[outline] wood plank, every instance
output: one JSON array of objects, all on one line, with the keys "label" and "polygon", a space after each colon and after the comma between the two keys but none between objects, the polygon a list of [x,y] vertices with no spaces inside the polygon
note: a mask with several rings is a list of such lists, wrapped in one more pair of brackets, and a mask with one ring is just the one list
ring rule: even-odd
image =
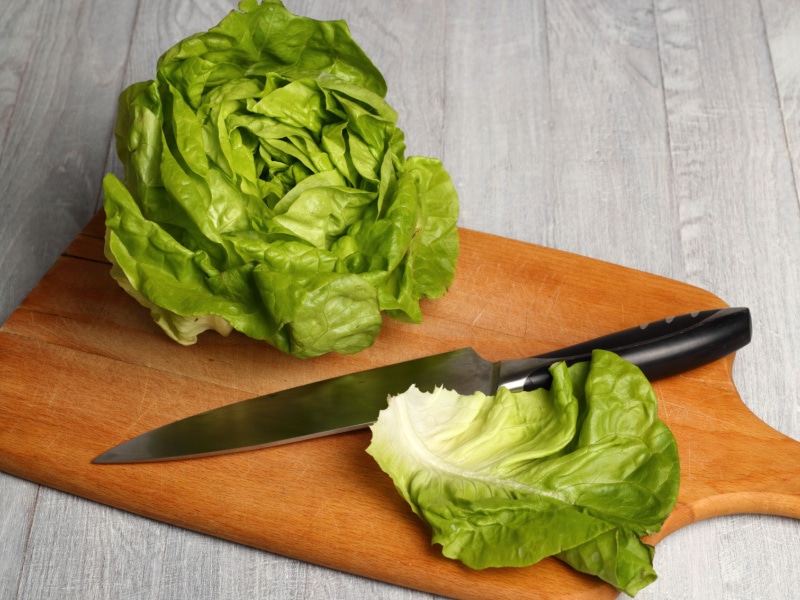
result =
[{"label": "wood plank", "polygon": [[[126,31],[130,31],[136,2],[119,2],[114,6],[86,2],[30,3],[7,2],[0,11],[0,180],[2,184],[0,235],[0,322],[4,322],[98,207],[99,169],[107,148],[116,97],[127,52]],[[39,500],[38,486],[0,472],[0,598],[16,597],[25,573],[30,529]],[[99,21],[107,25],[105,29],[98,28]]]},{"label": "wood plank", "polygon": [[544,2],[498,2],[464,2],[448,14],[445,42],[444,96],[436,101],[445,107],[441,137],[445,140],[441,158],[454,175],[454,182],[461,199],[461,224],[466,227],[544,245],[553,245],[555,203],[569,200],[558,196],[552,184],[552,172],[556,165],[551,130],[559,108],[552,105],[548,20]]},{"label": "wood plank", "polygon": [[26,70],[30,68],[29,56],[35,41],[35,32],[40,11],[34,10],[25,10],[23,3],[9,6],[0,13],[0,36],[3,40],[5,49],[0,64],[0,152],[4,146],[4,141],[11,123]]},{"label": "wood plank", "polygon": [[[547,21],[550,85],[550,143],[543,151],[550,153],[551,169],[547,188],[551,191],[552,215],[548,240],[539,243],[674,278],[681,278],[681,257],[659,249],[673,247],[675,231],[661,225],[674,220],[675,207],[670,194],[667,143],[658,44],[651,1],[641,0],[609,3],[579,2],[547,4]],[[619,227],[619,214],[627,214],[627,226]]]},{"label": "wood plank", "polygon": [[[108,151],[117,98],[128,53],[128,33],[132,28],[137,3],[129,0],[113,5],[86,1],[49,4],[18,3],[0,12],[0,32],[18,54],[3,54],[14,58],[2,66],[0,77],[10,80],[9,97],[0,103],[0,179],[3,183],[3,217],[0,221],[0,237],[5,243],[0,257],[0,322],[4,321],[98,209],[102,167]],[[8,101],[13,101],[13,114],[8,107]]]},{"label": "wood plank", "polygon": [[12,598],[16,596],[24,567],[29,529],[32,522],[37,502],[37,494],[38,486],[32,482],[0,472],[0,541],[0,598]]},{"label": "wood plank", "polygon": [[[674,221],[679,238],[672,248],[683,257],[683,267],[676,277],[711,290],[733,303],[746,303],[752,308],[755,322],[752,350],[741,355],[738,373],[752,374],[736,380],[742,397],[757,415],[784,432],[798,436],[796,397],[790,375],[798,358],[796,347],[797,326],[786,315],[798,314],[797,285],[796,242],[800,234],[795,185],[775,85],[772,60],[760,2],[700,3],[665,0],[655,3],[669,140],[672,201],[676,207]],[[747,588],[758,597],[784,597],[787,567],[793,560],[780,553],[766,561],[734,530],[748,531],[748,538],[785,540],[788,556],[797,555],[796,522],[763,518],[739,518],[730,521],[706,520],[679,534],[674,544],[665,544],[662,556],[669,569],[670,585],[661,580],[652,587],[653,596],[694,594],[697,589],[714,589],[719,598],[734,595]],[[763,400],[766,385],[774,401]],[[708,569],[695,569],[698,562],[708,565]]]},{"label": "wood plank", "polygon": [[[0,432],[0,469],[55,488],[179,526],[336,569],[434,593],[466,598],[543,597],[583,598],[616,597],[616,591],[551,559],[528,568],[472,571],[442,557],[429,541],[428,533],[365,451],[370,432],[357,432],[260,451],[199,460],[143,465],[98,466],[90,459],[115,443],[165,422],[253,395],[362,368],[471,344],[488,359],[532,354],[669,314],[722,305],[721,300],[699,288],[587,258],[462,229],[462,250],[456,282],[445,298],[428,304],[423,325],[388,324],[375,346],[355,357],[326,357],[301,362],[236,334],[224,339],[211,333],[186,353],[140,317],[148,312],[129,300],[106,274],[107,264],[64,256],[0,332],[0,352],[7,358],[0,368],[0,421],[11,424]],[[662,535],[699,519],[743,509],[800,516],[800,477],[794,467],[800,446],[757,421],[741,403],[730,380],[730,359],[657,384],[663,415],[675,430],[685,471],[679,504]],[[754,475],[765,449],[785,457]],[[719,475],[734,455],[740,467]],[[228,362],[220,372],[207,365],[217,361]],[[74,283],[73,292],[63,285],[64,278]],[[748,456],[737,455],[740,448],[749,448]],[[181,359],[167,359],[171,349]],[[606,293],[596,291],[611,281]],[[713,402],[702,401],[711,392]]]},{"label": "wood plank", "polygon": [[770,60],[780,105],[786,141],[790,152],[796,196],[800,199],[800,175],[796,171],[800,161],[800,58],[800,6],[794,3],[775,0],[766,0],[761,3],[765,24],[765,31],[768,40]]},{"label": "wood plank", "polygon": [[[449,26],[446,98],[445,161],[455,173],[463,207],[463,225],[674,277],[680,274],[680,258],[654,249],[672,247],[674,233],[660,224],[672,221],[674,207],[669,198],[667,137],[660,81],[660,65],[651,3],[642,1],[619,3],[568,2],[549,5],[527,2],[467,3]],[[619,214],[626,214],[637,230],[619,226]]]}]

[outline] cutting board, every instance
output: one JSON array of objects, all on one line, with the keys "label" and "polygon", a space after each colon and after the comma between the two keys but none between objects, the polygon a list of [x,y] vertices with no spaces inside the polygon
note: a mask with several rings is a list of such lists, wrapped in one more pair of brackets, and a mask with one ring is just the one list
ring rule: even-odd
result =
[{"label": "cutting board", "polygon": [[[102,252],[102,213],[91,222],[0,330],[0,470],[35,482],[168,523],[306,561],[424,591],[459,598],[603,599],[619,595],[612,587],[550,558],[528,568],[474,571],[443,557],[424,524],[413,514],[365,450],[371,437],[367,430],[257,451],[178,462],[130,465],[94,465],[89,461],[106,449],[147,430],[185,416],[250,397],[325,378],[470,345],[488,360],[512,359],[542,353],[631,326],[690,311],[725,306],[725,302],[706,291],[682,283],[584,257],[463,229],[456,280],[445,298],[424,303],[424,323],[417,325],[387,321],[374,346],[356,355],[298,360],[236,333],[226,337],[206,332],[195,346],[182,347],[169,340],[150,320],[149,313],[116,286]],[[732,382],[733,356],[655,384],[661,415],[677,437],[682,467],[681,490],[676,508],[652,543],[699,519],[740,512],[768,513],[800,518],[800,444],[765,425],[746,408]]]}]

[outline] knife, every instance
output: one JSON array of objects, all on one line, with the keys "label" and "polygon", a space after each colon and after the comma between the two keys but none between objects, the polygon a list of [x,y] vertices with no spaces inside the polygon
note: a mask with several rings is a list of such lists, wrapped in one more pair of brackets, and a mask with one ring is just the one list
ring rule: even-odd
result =
[{"label": "knife", "polygon": [[92,461],[101,464],[163,461],[202,457],[256,449],[365,428],[377,420],[379,412],[387,406],[388,397],[404,392],[413,384],[423,391],[432,391],[437,385],[471,395],[478,391],[492,396],[501,385],[512,391],[527,390],[548,386],[550,382],[549,366],[562,360],[569,364],[590,359],[593,349],[610,350],[638,366],[650,381],[681,373],[721,358],[746,345],[751,340],[751,318],[748,308],[724,308],[693,312],[630,328],[556,351],[527,358],[492,363],[483,359],[472,349],[466,348],[329,379],[227,405],[174,422],[142,434],[107,451]]}]

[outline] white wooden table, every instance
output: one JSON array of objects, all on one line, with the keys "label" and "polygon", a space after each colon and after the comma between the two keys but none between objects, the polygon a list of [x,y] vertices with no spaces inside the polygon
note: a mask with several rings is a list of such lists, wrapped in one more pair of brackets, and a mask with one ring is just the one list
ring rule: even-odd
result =
[{"label": "white wooden table", "polygon": [[[442,158],[461,196],[461,225],[610,261],[701,286],[735,305],[750,306],[754,319],[754,342],[738,354],[734,376],[742,398],[757,415],[782,432],[800,440],[800,5],[795,0],[627,0],[623,1],[429,0],[288,0],[288,9],[320,19],[346,18],[355,37],[388,79],[390,103],[398,110],[410,152]],[[179,39],[216,24],[235,5],[229,0],[5,0],[0,3],[0,323],[5,320],[102,203],[101,176],[119,168],[111,145],[117,96],[126,84],[153,77],[156,58]],[[423,598],[421,594],[231,544],[108,508],[0,473],[0,599],[67,599]],[[800,521],[748,514],[697,523],[668,537],[656,549],[657,582],[637,596],[644,599],[794,599],[800,586]]]}]

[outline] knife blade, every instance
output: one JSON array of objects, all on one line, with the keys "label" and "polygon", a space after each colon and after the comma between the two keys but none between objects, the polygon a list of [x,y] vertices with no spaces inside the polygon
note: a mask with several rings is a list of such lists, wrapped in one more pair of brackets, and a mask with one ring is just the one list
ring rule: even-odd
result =
[{"label": "knife blade", "polygon": [[745,346],[751,339],[751,318],[748,308],[737,307],[698,311],[637,326],[555,351],[527,358],[492,363],[482,358],[470,347],[316,382],[219,407],[148,431],[109,450],[92,460],[99,464],[150,462],[193,458],[251,450],[365,428],[377,420],[379,412],[387,406],[388,397],[404,392],[413,384],[423,391],[431,391],[439,385],[468,395],[479,391],[492,396],[501,385],[515,392],[547,386],[550,381],[549,366],[562,360],[569,364],[589,359],[593,349],[611,350],[638,366],[651,381],[681,373],[721,358]]}]

